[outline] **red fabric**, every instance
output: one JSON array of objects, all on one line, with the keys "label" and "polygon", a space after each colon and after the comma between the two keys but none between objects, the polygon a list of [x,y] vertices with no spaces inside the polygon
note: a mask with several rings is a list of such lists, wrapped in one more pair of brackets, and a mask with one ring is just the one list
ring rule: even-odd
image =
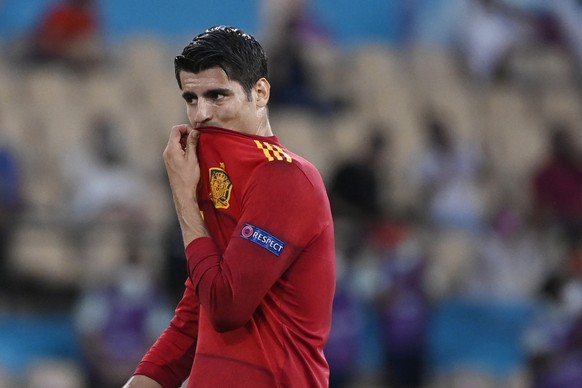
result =
[{"label": "red fabric", "polygon": [[38,37],[40,46],[55,52],[60,52],[70,47],[77,39],[93,35],[97,32],[99,25],[98,20],[89,8],[64,4],[56,7],[48,13],[42,22],[38,31]]},{"label": "red fabric", "polygon": [[[187,290],[176,311],[175,321],[183,322],[192,329],[192,337],[179,337],[171,325],[158,342],[163,342],[152,349],[144,359],[156,363],[161,370],[167,370],[178,364],[162,354],[176,338],[189,343],[180,345],[182,350],[196,344],[196,353],[190,375],[190,387],[328,387],[329,368],[322,351],[330,330],[332,301],[335,288],[335,258],[332,219],[326,192],[319,174],[312,165],[281,147],[276,137],[257,137],[217,128],[203,128],[200,135],[199,154],[202,177],[198,199],[211,238],[195,239],[186,249],[190,277]],[[248,223],[285,243],[278,256],[262,245],[241,237],[241,233]],[[180,350],[172,360],[187,358],[186,353]],[[172,387],[179,383],[177,378],[163,386]],[[201,306],[198,315],[192,313],[198,309],[192,306]],[[150,370],[150,376],[158,381]]]}]

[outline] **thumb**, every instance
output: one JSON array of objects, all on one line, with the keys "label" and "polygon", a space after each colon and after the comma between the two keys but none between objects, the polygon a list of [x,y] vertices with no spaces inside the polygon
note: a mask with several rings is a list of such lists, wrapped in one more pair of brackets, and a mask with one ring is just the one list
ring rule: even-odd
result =
[{"label": "thumb", "polygon": [[200,134],[200,132],[196,130],[192,130],[189,134],[187,140],[187,151],[190,155],[190,153],[196,154],[196,149],[198,142]]}]

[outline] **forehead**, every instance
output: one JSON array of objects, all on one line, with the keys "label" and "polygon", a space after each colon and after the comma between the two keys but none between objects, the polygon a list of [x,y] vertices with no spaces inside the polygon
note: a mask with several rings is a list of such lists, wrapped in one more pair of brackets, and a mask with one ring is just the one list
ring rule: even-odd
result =
[{"label": "forehead", "polygon": [[180,71],[180,79],[183,90],[188,90],[195,91],[195,89],[227,88],[234,90],[242,89],[242,86],[237,82],[229,79],[227,75],[223,69],[219,67],[214,67],[209,69],[203,70],[197,73],[193,73],[185,71]]}]

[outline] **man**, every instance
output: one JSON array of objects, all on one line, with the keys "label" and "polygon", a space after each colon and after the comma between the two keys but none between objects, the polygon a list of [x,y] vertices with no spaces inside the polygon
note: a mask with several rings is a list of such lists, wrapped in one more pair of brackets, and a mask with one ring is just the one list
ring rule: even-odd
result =
[{"label": "man", "polygon": [[186,250],[188,275],[185,292],[167,329],[144,357],[125,387],[178,387],[189,377],[188,387],[328,387],[329,369],[322,351],[330,330],[332,301],[335,285],[335,256],[332,218],[326,192],[319,173],[310,163],[284,148],[273,134],[269,122],[267,105],[270,93],[265,52],[254,38],[238,29],[222,26],[212,28],[197,36],[175,60],[175,73],[186,104],[190,125],[177,125],[172,128],[164,159]]}]

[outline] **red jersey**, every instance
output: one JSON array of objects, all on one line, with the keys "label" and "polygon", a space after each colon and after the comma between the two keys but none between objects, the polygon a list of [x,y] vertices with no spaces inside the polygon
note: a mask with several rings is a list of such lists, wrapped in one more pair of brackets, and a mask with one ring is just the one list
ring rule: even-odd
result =
[{"label": "red jersey", "polygon": [[166,387],[178,387],[189,376],[189,387],[328,387],[329,368],[322,351],[330,330],[332,301],[335,288],[335,258],[333,224],[327,194],[321,177],[312,164],[284,148],[275,137],[260,137],[218,128],[202,128],[198,148],[201,177],[197,199],[211,238],[197,238],[186,247],[189,274],[185,293],[168,328],[144,357],[135,373],[149,376]]}]

